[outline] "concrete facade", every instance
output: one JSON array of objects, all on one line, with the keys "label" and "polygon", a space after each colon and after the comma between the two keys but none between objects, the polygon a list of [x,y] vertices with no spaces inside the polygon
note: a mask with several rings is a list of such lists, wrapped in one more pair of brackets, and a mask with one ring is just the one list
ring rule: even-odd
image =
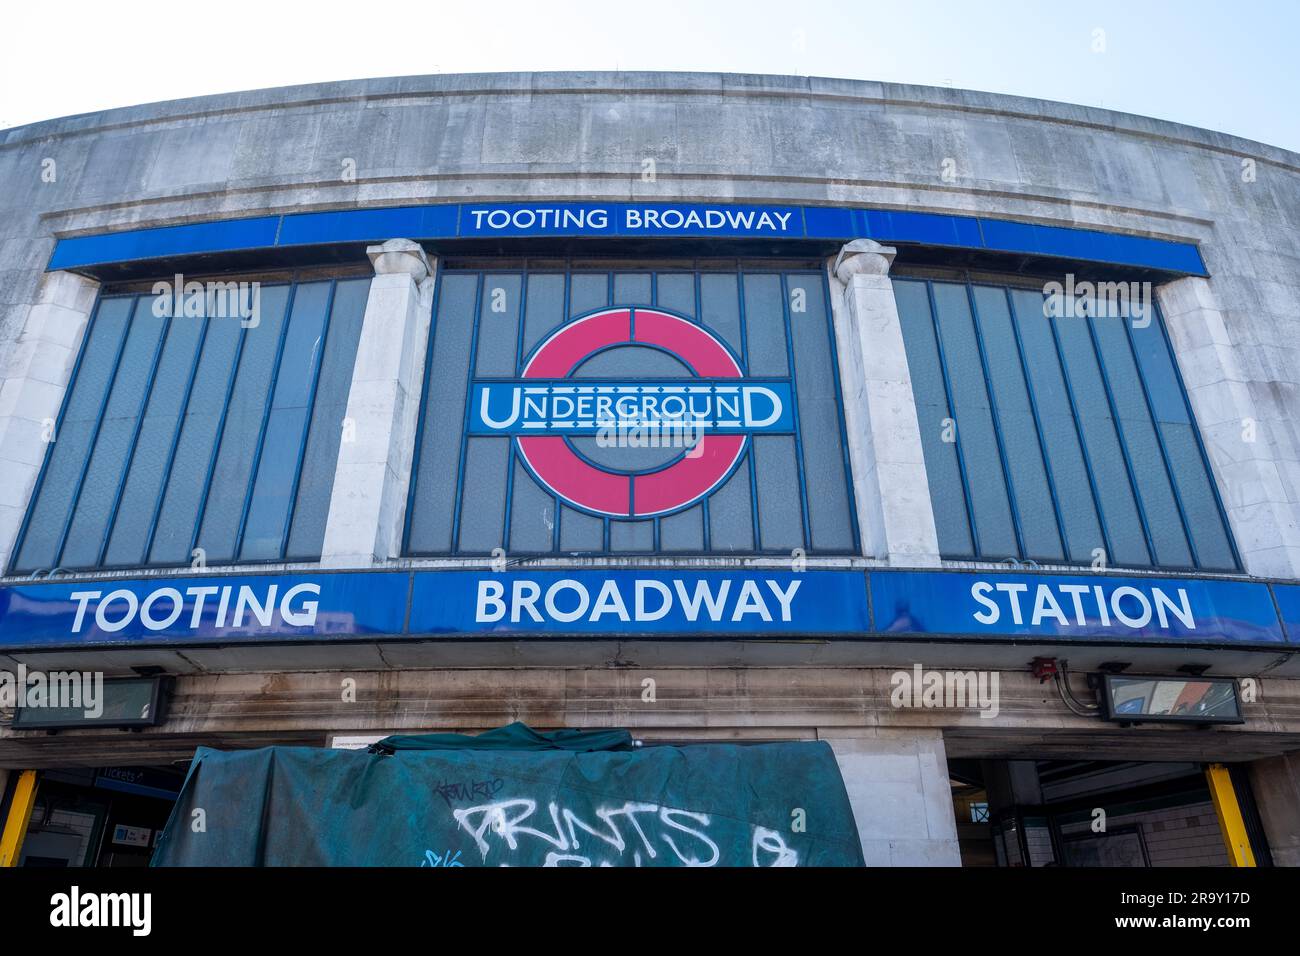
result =
[{"label": "concrete facade", "polygon": [[[8,560],[44,453],[39,426],[57,414],[98,285],[90,278],[44,271],[57,237],[272,214],[472,200],[720,201],[852,206],[993,217],[1197,243],[1211,277],[1170,282],[1158,290],[1172,341],[1248,574],[1300,580],[1300,155],[1221,134],[1097,109],[963,91],[816,78],[656,73],[569,73],[410,77],[249,92],[135,107],[0,131],[0,468],[0,564]],[[567,648],[502,645],[491,659],[458,659],[453,649],[404,658],[388,648],[343,647],[326,663],[307,655],[120,654],[93,664],[184,666],[175,713],[156,733],[24,735],[0,727],[0,767],[102,763],[109,738],[118,763],[183,758],[196,744],[322,743],[326,733],[487,728],[518,718],[540,726],[627,726],[651,740],[825,739],[836,749],[871,865],[957,865],[960,861],[945,768],[948,757],[1123,755],[1131,759],[1280,759],[1300,747],[1300,681],[1272,681],[1246,728],[1193,736],[1162,728],[1125,733],[1074,715],[1024,673],[1027,661],[1005,651],[1001,716],[891,710],[888,666],[908,666],[917,652],[883,651],[869,663],[835,660],[835,650],[792,646],[788,660],[761,660],[755,647],[738,641],[717,649],[600,647],[580,659]],[[893,250],[865,240],[827,260],[863,554],[821,563],[841,566],[954,567],[940,558],[905,350],[889,277]],[[341,444],[321,564],[332,569],[398,565],[436,263],[396,235],[369,251],[375,269],[346,413],[357,434]],[[665,708],[639,705],[641,676],[658,675]],[[358,680],[360,705],[335,704],[341,678]],[[941,646],[929,646],[929,665],[956,660]],[[1252,674],[1276,666],[1271,660],[1238,668]],[[669,671],[645,669],[654,653]]]}]

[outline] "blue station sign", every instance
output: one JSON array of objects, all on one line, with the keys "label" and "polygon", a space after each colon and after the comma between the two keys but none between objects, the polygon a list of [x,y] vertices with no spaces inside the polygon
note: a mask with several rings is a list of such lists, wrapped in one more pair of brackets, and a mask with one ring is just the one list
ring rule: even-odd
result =
[{"label": "blue station sign", "polygon": [[1178,579],[1089,575],[994,574],[944,572],[873,572],[870,584],[877,633],[891,635],[940,636],[971,636],[997,639],[1024,638],[1057,641],[1161,641],[1233,644],[1272,644],[1286,641],[1267,584],[1211,579]]},{"label": "blue station sign", "polygon": [[749,569],[720,570],[571,568],[494,570],[482,569],[223,575],[26,583],[0,588],[0,650],[391,640],[543,640],[563,637],[628,639],[753,640],[775,639],[1036,641],[1132,644],[1168,643],[1263,647],[1300,643],[1300,586],[1217,579],[957,572]]}]

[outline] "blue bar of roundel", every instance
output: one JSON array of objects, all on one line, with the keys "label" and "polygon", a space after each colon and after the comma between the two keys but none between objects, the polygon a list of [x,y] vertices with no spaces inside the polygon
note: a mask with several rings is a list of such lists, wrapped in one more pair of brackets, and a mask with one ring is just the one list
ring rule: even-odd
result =
[{"label": "blue bar of roundel", "polygon": [[[872,572],[869,576],[876,630],[881,634],[963,636],[979,638],[1036,638],[1053,641],[1081,640],[1148,643],[1273,644],[1285,641],[1267,586],[1256,582],[1087,575],[1042,575],[935,572]],[[1117,589],[1135,589],[1143,595],[1151,612],[1144,626],[1127,625],[1114,613]],[[1118,597],[1119,608],[1132,622],[1144,618],[1142,600],[1125,590]],[[1166,609],[1164,626],[1158,618],[1156,588],[1180,610],[1190,609],[1193,627],[1184,624],[1179,615]],[[1063,585],[1088,589],[1079,596],[1084,617],[1081,625],[1073,594],[1060,590]],[[1095,588],[1100,588],[1107,604],[1106,621],[1097,605]],[[1044,613],[1036,626],[1033,622],[1037,601],[1042,600]],[[1021,623],[1014,620],[1013,593],[1019,598]],[[1051,612],[1052,602],[1064,613],[1065,623]],[[1039,598],[1040,585],[1048,588],[1049,599]],[[1010,588],[1024,587],[1023,591],[1003,591],[998,586]]]},{"label": "blue bar of roundel", "polygon": [[211,253],[275,246],[279,217],[260,217],[126,231],[59,240],[47,269],[54,270],[105,263],[130,261],[190,254]]},{"label": "blue bar of roundel", "polygon": [[[293,639],[314,641],[400,634],[410,578],[402,572],[362,572],[277,575],[204,576],[32,584],[0,588],[0,649],[128,645],[152,645],[253,642]],[[143,603],[150,594],[171,587],[183,597],[182,611],[175,621],[160,628],[148,628],[142,620]],[[233,622],[241,587],[248,587],[259,606],[270,605],[270,587],[276,587],[273,612],[267,625],[261,624],[250,606],[244,612],[239,627]],[[170,596],[160,596],[149,609],[153,623],[166,621],[175,602]],[[197,627],[193,623],[198,594],[187,594],[189,588],[215,587],[218,592],[204,595]],[[104,622],[111,626],[124,619],[121,629],[100,629],[95,618],[99,603],[105,603]],[[217,625],[220,596],[226,587],[230,588],[224,626]],[[99,592],[99,596],[84,598],[85,611],[78,625],[77,616],[84,599],[74,596],[82,592]],[[137,602],[136,613],[128,615],[130,600],[117,591],[129,592]],[[308,623],[300,616],[308,612],[310,602],[316,602],[314,620]],[[286,602],[287,592],[301,585],[307,586]]]},{"label": "blue bar of roundel", "polygon": [[[864,636],[869,624],[864,574],[851,571],[725,571],[589,570],[494,572],[487,570],[415,572],[409,626],[411,636],[510,638],[530,636],[549,637],[571,634],[623,639],[701,636],[714,638],[732,635],[755,639],[814,635]],[[662,595],[657,586],[666,587],[673,600],[661,618],[636,620],[636,582],[647,582],[643,607],[647,618],[661,609]],[[692,622],[681,599],[681,590],[691,599],[703,588],[713,597],[716,615],[703,603],[696,605],[696,619]],[[734,618],[748,582],[750,592],[759,594],[771,620],[751,609]],[[586,610],[573,621],[562,620],[546,608],[547,593],[561,581],[573,582],[559,587],[550,597],[559,616],[576,612],[583,602],[578,587],[587,595]],[[533,605],[540,622],[521,603],[514,621],[516,586],[525,598],[535,584],[538,595]],[[608,581],[630,618],[622,621],[611,595],[597,616],[600,596]],[[782,620],[780,600],[774,594],[773,585],[789,597],[790,621]],[[481,616],[478,612],[481,586],[489,596]],[[499,587],[503,611],[490,599]]]},{"label": "blue bar of roundel", "polygon": [[423,239],[451,238],[456,235],[458,206],[436,205],[353,210],[289,215],[285,217],[280,232],[279,245],[290,246],[364,241],[379,242],[394,238]]},{"label": "blue bar of roundel", "polygon": [[1273,589],[1281,615],[1283,626],[1289,641],[1295,643],[1300,643],[1300,585],[1274,585]]}]

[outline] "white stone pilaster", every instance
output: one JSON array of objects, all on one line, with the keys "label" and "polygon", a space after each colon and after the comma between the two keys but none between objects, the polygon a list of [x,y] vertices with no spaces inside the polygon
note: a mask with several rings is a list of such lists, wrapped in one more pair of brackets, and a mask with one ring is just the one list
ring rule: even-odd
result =
[{"label": "white stone pilaster", "polygon": [[888,272],[896,250],[869,240],[856,240],[845,245],[831,268],[832,299],[855,495],[865,554],[905,567],[935,567],[941,562],[914,398],[901,325]]},{"label": "white stone pilaster", "polygon": [[1247,376],[1243,371],[1211,283],[1202,277],[1186,277],[1158,286],[1157,293],[1165,323],[1242,562],[1249,574],[1268,577],[1300,578],[1300,508],[1288,498],[1285,482],[1276,462],[1280,456],[1272,440],[1269,423],[1261,421]]},{"label": "white stone pilaster", "polygon": [[377,272],[370,288],[347,405],[348,427],[340,447],[321,560],[324,567],[364,567],[399,556],[414,454],[420,394],[431,316],[434,268],[418,243],[396,238],[367,250]]},{"label": "white stone pilaster", "polygon": [[7,569],[51,437],[58,439],[53,427],[65,397],[99,287],[98,281],[68,272],[58,271],[43,275],[35,299],[7,356],[0,357],[0,472],[5,477],[0,483],[0,568]]},{"label": "white stone pilaster", "polygon": [[961,866],[961,858],[943,737],[940,731],[879,729],[856,733],[840,728],[826,728],[817,735],[834,750],[853,811],[867,866]]}]

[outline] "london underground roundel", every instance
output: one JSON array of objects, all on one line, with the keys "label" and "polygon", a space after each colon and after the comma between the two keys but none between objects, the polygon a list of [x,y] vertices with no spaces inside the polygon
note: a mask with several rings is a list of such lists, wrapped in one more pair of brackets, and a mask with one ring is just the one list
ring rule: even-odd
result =
[{"label": "london underground roundel", "polygon": [[[526,467],[543,486],[577,509],[608,517],[643,518],[666,514],[688,507],[716,490],[742,459],[751,435],[764,432],[791,433],[794,429],[789,380],[748,378],[728,348],[702,325],[658,309],[621,307],[599,311],[563,325],[537,345],[517,379],[474,381],[471,391],[470,434],[513,436]],[[685,374],[674,377],[621,375],[617,379],[582,377],[578,369],[598,355],[630,349],[633,356],[652,350],[665,353],[685,368]],[[668,461],[648,467],[631,451],[647,447],[668,449]],[[598,460],[579,449],[581,441],[592,438],[605,451]],[[620,453],[628,460],[620,468]]]}]

